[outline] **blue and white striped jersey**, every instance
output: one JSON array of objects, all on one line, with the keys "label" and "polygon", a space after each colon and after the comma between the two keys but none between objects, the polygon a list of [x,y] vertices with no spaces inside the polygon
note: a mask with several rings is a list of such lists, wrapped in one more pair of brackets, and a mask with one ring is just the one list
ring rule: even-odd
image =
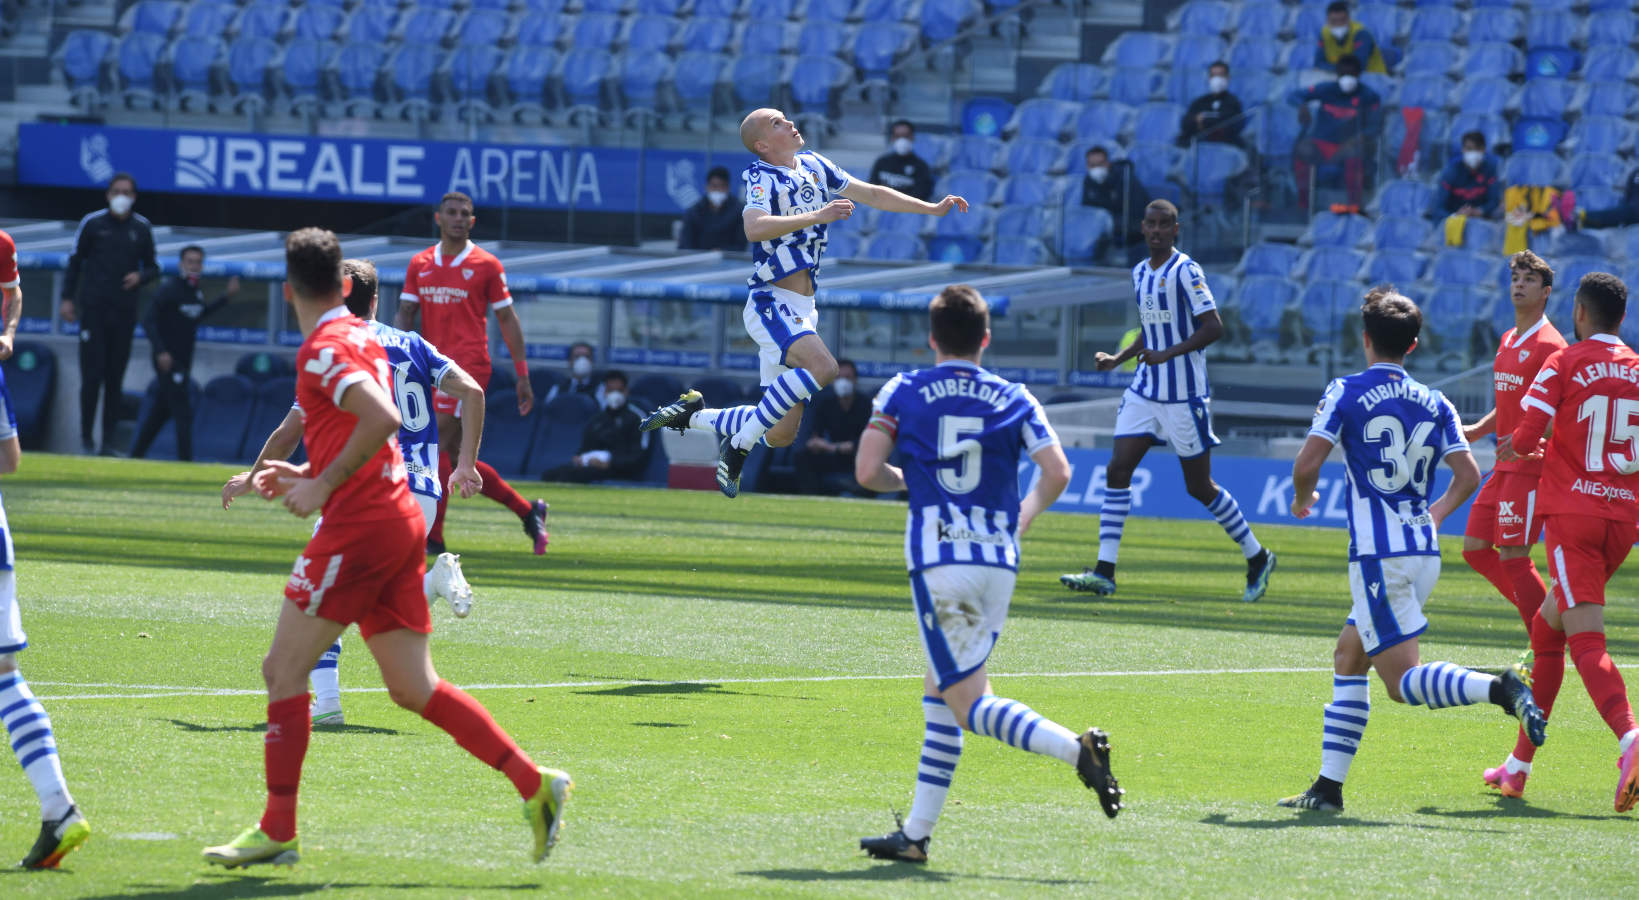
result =
[{"label": "blue and white striped jersey", "polygon": [[1361,372],[1333,380],[1324,393],[1309,433],[1344,447],[1349,493],[1350,559],[1440,554],[1435,526],[1428,511],[1437,464],[1450,454],[1469,450],[1456,409],[1442,393],[1418,382],[1396,364],[1378,363]]},{"label": "blue and white striped jersey", "polygon": [[436,386],[454,363],[418,333],[402,331],[377,321],[370,321],[372,335],[383,348],[392,369],[393,392],[402,422],[396,438],[408,472],[408,485],[411,492],[436,499],[442,492],[438,470],[438,434],[432,399]]},{"label": "blue and white striped jersey", "polygon": [[[821,155],[807,150],[796,153],[794,168],[786,168],[755,159],[743,174],[746,209],[761,209],[775,216],[798,215],[818,210],[837,197],[854,180],[848,173]],[[770,284],[801,270],[812,269],[817,285],[817,268],[827,240],[827,224],[819,224],[752,245],[754,270],[747,284],[753,288]]]},{"label": "blue and white striped jersey", "polygon": [[898,374],[877,393],[871,423],[893,435],[904,458],[903,470],[909,496],[905,549],[909,572],[946,564],[991,565],[1016,571],[1018,563],[1017,531],[1020,502],[1018,483],[1020,458],[1059,442],[1039,403],[1023,385],[1012,383],[966,361],[948,361],[935,367]]},{"label": "blue and white striped jersey", "polygon": [[[1195,317],[1217,308],[1201,269],[1187,254],[1174,250],[1173,254],[1159,270],[1152,269],[1147,258],[1135,266],[1132,273],[1145,348],[1163,350],[1185,341],[1196,329]],[[1129,389],[1141,396],[1159,402],[1181,402],[1210,396],[1204,354],[1198,351],[1178,356],[1158,366],[1149,366],[1140,361]]]}]

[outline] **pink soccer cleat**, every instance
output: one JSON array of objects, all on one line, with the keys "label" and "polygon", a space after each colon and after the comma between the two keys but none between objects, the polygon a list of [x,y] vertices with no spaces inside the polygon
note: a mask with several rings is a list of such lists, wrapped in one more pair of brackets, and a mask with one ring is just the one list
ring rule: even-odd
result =
[{"label": "pink soccer cleat", "polygon": [[1628,812],[1639,802],[1639,740],[1635,740],[1620,758],[1619,763],[1620,774],[1614,800],[1615,812]]},{"label": "pink soccer cleat", "polygon": [[1482,777],[1486,784],[1499,790],[1502,796],[1514,798],[1522,798],[1529,774],[1525,772],[1509,773],[1505,764],[1497,767],[1484,770]]}]

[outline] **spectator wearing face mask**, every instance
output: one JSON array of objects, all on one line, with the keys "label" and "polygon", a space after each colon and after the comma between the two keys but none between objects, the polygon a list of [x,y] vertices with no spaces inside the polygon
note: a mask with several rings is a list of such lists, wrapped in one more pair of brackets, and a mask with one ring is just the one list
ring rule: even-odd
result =
[{"label": "spectator wearing face mask", "polygon": [[566,392],[582,393],[593,397],[601,403],[604,398],[605,382],[595,376],[593,362],[594,348],[586,342],[577,342],[571,346],[569,353],[569,378],[562,390]]},{"label": "spectator wearing face mask", "polygon": [[934,181],[930,165],[914,152],[915,129],[911,122],[901,119],[891,125],[889,137],[890,150],[876,160],[872,167],[869,179],[870,183],[888,186],[908,195],[925,201],[929,200],[933,191]]},{"label": "spectator wearing face mask", "polygon": [[611,370],[603,377],[602,408],[585,426],[578,452],[567,464],[548,470],[542,474],[542,481],[589,483],[611,479],[634,480],[642,477],[647,461],[647,450],[641,430],[642,417],[626,405],[628,378],[620,370]]},{"label": "spectator wearing face mask", "polygon": [[1338,0],[1327,7],[1326,22],[1319,37],[1313,65],[1317,69],[1333,69],[1344,56],[1351,56],[1364,62],[1364,71],[1386,75],[1388,69],[1382,53],[1373,35],[1359,23],[1352,20],[1348,3]]},{"label": "spectator wearing face mask", "polygon": [[1194,99],[1183,116],[1177,141],[1178,146],[1186,148],[1197,139],[1241,146],[1241,133],[1245,123],[1241,102],[1235,95],[1229,92],[1229,68],[1227,62],[1215,61],[1208,68],[1208,92]]},{"label": "spectator wearing face mask", "polygon": [[1105,147],[1095,146],[1085,152],[1086,173],[1082,185],[1082,205],[1105,209],[1110,215],[1115,226],[1111,238],[1116,245],[1124,249],[1130,265],[1135,265],[1146,252],[1138,225],[1151,198],[1129,161],[1123,160],[1111,161]]},{"label": "spectator wearing face mask", "polygon": [[1431,199],[1426,217],[1437,220],[1453,215],[1491,219],[1498,215],[1502,194],[1497,162],[1487,154],[1485,138],[1481,132],[1473,131],[1462,135],[1461,152],[1450,160],[1442,173],[1437,190]]},{"label": "spectator wearing face mask", "polygon": [[[1294,146],[1294,170],[1297,183],[1299,207],[1309,209],[1311,172],[1322,163],[1340,163],[1349,204],[1357,208],[1363,202],[1365,161],[1370,151],[1368,142],[1380,127],[1381,100],[1374,91],[1360,82],[1361,63],[1355,56],[1344,56],[1337,62],[1337,81],[1317,84],[1305,90],[1294,90],[1288,96],[1288,102],[1298,107],[1300,122],[1313,127]],[[1319,116],[1312,116],[1309,109],[1310,102],[1319,104]]]},{"label": "spectator wearing face mask", "polygon": [[743,204],[729,193],[729,174],[726,168],[718,166],[708,172],[703,198],[685,212],[678,240],[678,249],[693,250],[718,250],[744,253],[748,247],[742,219]]},{"label": "spectator wearing face mask", "polygon": [[810,414],[812,418],[810,436],[800,452],[797,470],[802,493],[829,494],[851,493],[860,490],[854,479],[854,465],[858,439],[868,423],[871,413],[871,403],[857,394],[858,371],[854,361],[843,359],[838,361],[838,376],[831,386],[817,396]]}]

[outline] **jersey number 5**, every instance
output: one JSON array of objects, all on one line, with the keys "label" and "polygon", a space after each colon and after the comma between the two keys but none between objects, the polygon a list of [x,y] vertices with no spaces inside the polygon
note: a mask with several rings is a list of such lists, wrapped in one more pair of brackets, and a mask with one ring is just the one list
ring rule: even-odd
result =
[{"label": "jersey number 5", "polygon": [[1608,455],[1612,467],[1626,475],[1639,470],[1639,422],[1634,421],[1639,415],[1639,400],[1596,395],[1588,397],[1577,409],[1578,422],[1589,421],[1585,461],[1587,472],[1600,472],[1606,469],[1606,442],[1627,444],[1628,450],[1625,458],[1613,453]]},{"label": "jersey number 5", "polygon": [[971,436],[983,433],[984,423],[981,417],[945,415],[940,417],[938,456],[943,463],[938,472],[939,483],[954,495],[972,492],[979,484],[982,472],[982,444]]},{"label": "jersey number 5", "polygon": [[1428,443],[1436,424],[1425,420],[1414,427],[1408,441],[1402,422],[1393,416],[1381,415],[1368,420],[1363,434],[1368,442],[1381,445],[1380,457],[1386,466],[1370,470],[1369,478],[1375,488],[1384,493],[1396,493],[1411,485],[1417,494],[1425,494],[1432,471],[1435,448]]}]

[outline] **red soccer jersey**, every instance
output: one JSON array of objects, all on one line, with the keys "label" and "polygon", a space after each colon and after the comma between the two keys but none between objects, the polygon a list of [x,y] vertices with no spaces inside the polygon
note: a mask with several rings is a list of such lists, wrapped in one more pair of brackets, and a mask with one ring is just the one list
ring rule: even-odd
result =
[{"label": "red soccer jersey", "polygon": [[[1546,360],[1552,353],[1567,346],[1567,342],[1545,315],[1522,335],[1516,337],[1517,329],[1511,329],[1503,336],[1494,363],[1495,417],[1495,433],[1499,436],[1512,434],[1518,427],[1523,417],[1522,398]],[[1495,463],[1494,471],[1510,471],[1537,474],[1542,470],[1542,460],[1522,459]]]},{"label": "red soccer jersey", "polygon": [[422,336],[484,385],[491,369],[487,337],[487,317],[489,309],[500,309],[512,304],[503,267],[496,257],[469,241],[465,250],[452,259],[445,260],[437,244],[413,256],[407,268],[401,302],[420,303]]},{"label": "red soccer jersey", "polygon": [[1513,437],[1514,447],[1522,453],[1536,449],[1551,419],[1554,431],[1546,446],[1544,464],[1539,484],[1538,507],[1542,515],[1571,514],[1629,522],[1639,520],[1639,428],[1639,355],[1614,335],[1599,334],[1549,355],[1523,400],[1524,416]]},{"label": "red soccer jersey", "polygon": [[[325,314],[298,350],[296,398],[305,416],[305,443],[314,476],[333,463],[352,433],[359,419],[338,407],[347,387],[372,379],[391,397],[391,373],[385,352],[372,337],[368,325],[339,306]],[[329,496],[322,509],[329,529],[344,524],[417,516],[418,506],[408,491],[406,469],[394,437],[389,437],[373,456]]]},{"label": "red soccer jersey", "polygon": [[20,283],[16,246],[12,237],[5,230],[0,230],[0,288],[6,288],[17,287]]}]

